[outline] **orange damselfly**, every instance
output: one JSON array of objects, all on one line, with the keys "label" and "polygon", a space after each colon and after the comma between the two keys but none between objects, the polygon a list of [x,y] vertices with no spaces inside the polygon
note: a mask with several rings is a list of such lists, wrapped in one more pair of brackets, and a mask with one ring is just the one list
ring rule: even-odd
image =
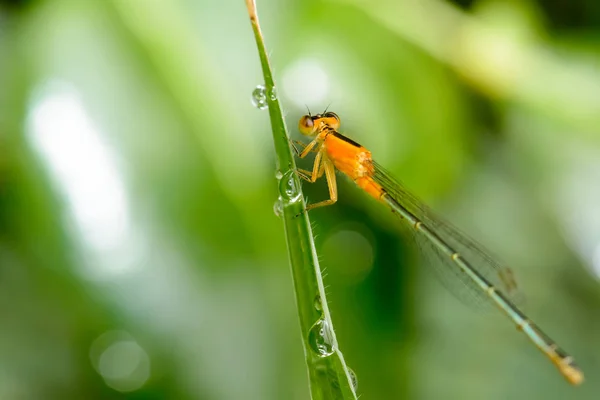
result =
[{"label": "orange damselfly", "polygon": [[338,132],[341,120],[333,111],[315,115],[304,115],[299,122],[299,130],[304,135],[315,138],[300,151],[295,148],[298,156],[302,159],[312,152],[316,153],[312,171],[299,169],[298,173],[300,177],[312,183],[325,174],[331,198],[307,206],[307,210],[330,205],[336,202],[338,197],[335,171],[341,171],[372,197],[384,204],[415,232],[419,239],[427,242],[442,264],[478,295],[484,296],[496,305],[558,369],[569,382],[576,385],[581,383],[584,379],[582,371],[576,366],[572,357],[565,352],[524,314],[511,300],[511,293],[517,287],[510,269],[494,260],[482,246],[436,216],[434,212],[404,187],[372,159],[371,152],[359,144]]}]

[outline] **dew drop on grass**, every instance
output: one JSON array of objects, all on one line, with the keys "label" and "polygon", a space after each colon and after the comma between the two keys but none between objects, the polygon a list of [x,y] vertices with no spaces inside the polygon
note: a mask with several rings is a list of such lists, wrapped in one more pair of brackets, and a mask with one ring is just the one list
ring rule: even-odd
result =
[{"label": "dew drop on grass", "polygon": [[275,174],[275,178],[278,180],[280,180],[283,176],[283,174],[278,168]]},{"label": "dew drop on grass", "polygon": [[350,381],[354,392],[356,393],[357,391],[358,386],[358,382],[356,374],[352,369],[348,367],[348,372],[350,377]]},{"label": "dew drop on grass", "polygon": [[282,217],[283,213],[283,202],[280,196],[275,202],[273,208],[273,210],[276,216],[280,218]]},{"label": "dew drop on grass", "polygon": [[275,87],[272,87],[271,90],[267,91],[270,93],[268,93],[270,100],[274,101],[277,100],[277,91]]},{"label": "dew drop on grass", "polygon": [[308,334],[308,340],[310,348],[320,357],[326,357],[330,356],[334,353],[335,349],[333,341],[333,335],[330,327],[328,323],[325,319],[319,319],[310,330]]},{"label": "dew drop on grass", "polygon": [[301,197],[299,177],[291,170],[284,174],[280,180],[279,185],[279,190],[281,197],[284,202],[288,204],[297,202]]},{"label": "dew drop on grass", "polygon": [[257,85],[255,89],[253,90],[251,98],[251,101],[253,105],[254,106],[260,110],[265,110],[268,106],[266,89],[264,85]]},{"label": "dew drop on grass", "polygon": [[317,311],[322,311],[322,304],[320,295],[317,294],[314,300],[314,306]]}]

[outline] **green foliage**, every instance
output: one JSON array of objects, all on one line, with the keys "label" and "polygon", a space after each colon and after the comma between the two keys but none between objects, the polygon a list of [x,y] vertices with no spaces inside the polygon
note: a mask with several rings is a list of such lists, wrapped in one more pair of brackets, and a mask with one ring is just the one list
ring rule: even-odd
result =
[{"label": "green foliage", "polygon": [[[322,316],[335,323],[335,337],[358,381],[358,391],[363,399],[591,399],[600,391],[600,375],[598,255],[599,63],[598,19],[600,2],[592,0],[562,2],[485,0],[459,1],[335,0],[260,0],[260,15],[280,100],[269,107],[279,125],[276,138],[268,133],[266,113],[250,105],[250,92],[264,80],[242,1],[38,0],[0,7],[0,305],[0,399],[107,399],[306,400],[312,390],[344,391],[347,380],[340,356],[309,359],[312,387],[306,385],[311,338],[327,352],[333,339],[310,331]],[[337,204],[310,212],[314,246],[302,211],[304,196],[312,203],[327,196],[323,182],[302,186],[304,195],[277,218],[272,211],[275,198],[300,191],[288,145],[279,111],[280,106],[291,133],[307,106],[316,113],[328,107],[342,118],[341,132],[373,151],[373,158],[431,206],[510,265],[526,298],[526,313],[575,358],[589,379],[579,388],[570,388],[535,348],[497,313],[472,312],[433,279],[390,213],[340,176]],[[322,288],[315,265],[320,265],[328,297],[321,313],[313,301]],[[286,240],[306,247],[290,247],[292,260],[286,248]]]}]

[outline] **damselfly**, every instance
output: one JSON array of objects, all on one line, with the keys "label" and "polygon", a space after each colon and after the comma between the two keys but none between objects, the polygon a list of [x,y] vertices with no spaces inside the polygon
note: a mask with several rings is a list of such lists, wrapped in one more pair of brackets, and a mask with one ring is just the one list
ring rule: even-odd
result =
[{"label": "damselfly", "polygon": [[341,120],[333,111],[315,115],[304,115],[299,122],[299,130],[303,135],[316,137],[300,151],[296,150],[299,157],[303,158],[312,152],[316,153],[312,171],[299,169],[298,173],[301,178],[313,183],[324,174],[328,184],[330,199],[307,205],[307,210],[334,204],[338,197],[335,171],[340,170],[371,196],[386,205],[406,223],[420,239],[428,243],[441,261],[444,268],[449,268],[466,284],[493,302],[527,337],[540,351],[544,353],[570,383],[577,385],[584,381],[583,373],[575,364],[573,358],[561,349],[522,312],[518,309],[510,299],[510,294],[516,287],[515,281],[510,269],[496,262],[482,246],[436,216],[425,204],[409,193],[404,186],[394,179],[382,168],[372,160],[370,151],[338,132]]}]

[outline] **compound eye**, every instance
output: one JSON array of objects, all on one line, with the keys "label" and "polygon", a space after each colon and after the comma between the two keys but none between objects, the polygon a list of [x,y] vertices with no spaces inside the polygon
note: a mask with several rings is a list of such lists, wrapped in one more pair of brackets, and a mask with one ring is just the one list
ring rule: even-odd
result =
[{"label": "compound eye", "polygon": [[299,127],[299,131],[304,135],[311,135],[314,133],[315,129],[314,121],[312,117],[308,115],[304,115],[300,120],[298,125]]}]

